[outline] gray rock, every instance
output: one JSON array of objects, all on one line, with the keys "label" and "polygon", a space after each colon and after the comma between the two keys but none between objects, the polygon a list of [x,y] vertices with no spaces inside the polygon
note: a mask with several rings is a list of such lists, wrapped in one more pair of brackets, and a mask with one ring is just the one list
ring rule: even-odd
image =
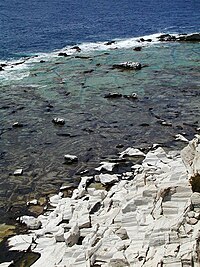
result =
[{"label": "gray rock", "polygon": [[65,124],[65,120],[61,118],[55,117],[57,118],[53,118],[52,122],[57,125],[64,125]]},{"label": "gray rock", "polygon": [[68,154],[67,153],[64,157],[65,163],[68,164],[74,163],[78,161],[78,160],[77,156]]},{"label": "gray rock", "polygon": [[193,207],[194,211],[200,211],[200,193],[196,192],[194,192],[191,196],[191,203]]}]

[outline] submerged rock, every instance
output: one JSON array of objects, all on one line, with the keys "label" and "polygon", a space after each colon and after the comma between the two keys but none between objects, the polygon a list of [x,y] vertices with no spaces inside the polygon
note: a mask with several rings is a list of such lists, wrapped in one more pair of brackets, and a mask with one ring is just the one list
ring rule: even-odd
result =
[{"label": "submerged rock", "polygon": [[121,98],[122,96],[122,94],[118,93],[109,93],[105,95],[104,98]]},{"label": "submerged rock", "polygon": [[114,68],[128,70],[140,70],[142,67],[141,63],[137,62],[122,62],[124,63],[114,64],[113,67]]}]

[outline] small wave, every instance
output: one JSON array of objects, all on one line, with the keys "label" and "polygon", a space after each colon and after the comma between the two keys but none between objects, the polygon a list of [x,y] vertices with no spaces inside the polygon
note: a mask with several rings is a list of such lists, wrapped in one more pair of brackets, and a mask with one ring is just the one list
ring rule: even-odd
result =
[{"label": "small wave", "polygon": [[21,80],[28,76],[29,76],[29,72],[28,67],[26,63],[27,59],[26,60],[22,59],[18,59],[20,60],[15,61],[17,60],[2,61],[1,60],[0,65],[2,65],[4,70],[0,72],[0,81],[8,81]]}]

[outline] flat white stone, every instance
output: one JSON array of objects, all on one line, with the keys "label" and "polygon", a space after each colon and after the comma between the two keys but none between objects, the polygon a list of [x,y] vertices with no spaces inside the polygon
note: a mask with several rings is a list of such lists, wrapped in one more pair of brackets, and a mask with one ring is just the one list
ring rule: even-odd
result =
[{"label": "flat white stone", "polygon": [[17,176],[21,176],[23,173],[23,169],[21,168],[22,169],[18,169],[14,171],[14,175]]},{"label": "flat white stone", "polygon": [[189,140],[182,135],[181,134],[177,134],[176,136],[175,134],[175,139],[178,140],[185,142],[187,142],[188,144]]},{"label": "flat white stone", "polygon": [[143,152],[138,149],[129,147],[130,148],[128,148],[124,151],[120,153],[120,158],[124,158],[122,157],[127,156],[133,157],[136,156],[143,156],[144,158],[145,154]]},{"label": "flat white stone", "polygon": [[112,171],[114,167],[118,165],[117,163],[106,162],[102,162],[100,163],[101,165],[102,166],[95,168],[95,170],[100,171],[103,169],[104,170],[106,170],[110,172]]},{"label": "flat white stone", "polygon": [[34,230],[38,229],[40,228],[42,224],[40,220],[39,219],[32,216],[22,216],[21,218],[20,216],[20,221],[23,223],[25,223],[29,229]]},{"label": "flat white stone", "polygon": [[96,176],[98,175],[95,176],[95,180],[97,176],[97,180],[99,179],[100,182],[105,185],[107,184],[111,184],[117,182],[119,179],[117,175],[115,174],[110,175],[112,174],[99,174],[101,175]]},{"label": "flat white stone", "polygon": [[35,263],[30,266],[32,267],[39,267],[43,266],[54,267],[58,265],[61,261],[64,256],[66,245],[64,242],[59,242],[55,244],[54,245],[45,247],[42,252],[40,257]]},{"label": "flat white stone", "polygon": [[61,199],[62,197],[62,195],[60,194],[56,194],[58,195],[55,195],[51,197],[50,197],[49,201],[50,199],[50,204],[54,206],[58,206],[57,205]]},{"label": "flat white stone", "polygon": [[0,263],[0,267],[9,267],[10,266],[15,262],[12,261],[8,262]]},{"label": "flat white stone", "polygon": [[31,235],[18,235],[14,236],[8,239],[8,243],[10,248],[10,250],[22,251],[26,251],[31,245],[33,240],[33,236]]}]

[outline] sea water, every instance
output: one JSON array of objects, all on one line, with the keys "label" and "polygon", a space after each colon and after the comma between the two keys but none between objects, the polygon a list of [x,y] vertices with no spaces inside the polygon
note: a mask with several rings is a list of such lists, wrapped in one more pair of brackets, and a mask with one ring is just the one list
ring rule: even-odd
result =
[{"label": "sea water", "polygon": [[[185,145],[175,140],[175,135],[180,133],[191,139],[199,127],[199,43],[159,43],[157,37],[160,33],[189,33],[199,31],[199,1],[81,1],[10,1],[0,2],[0,18],[1,22],[0,41],[0,62],[6,65],[0,73],[0,166],[1,170],[0,183],[0,203],[1,221],[4,222],[8,216],[20,215],[20,210],[29,200],[57,192],[63,183],[77,185],[82,171],[88,171],[86,175],[92,175],[99,162],[114,157],[129,146],[140,147],[146,150],[154,143],[158,143],[167,149],[172,148],[179,149]],[[137,71],[122,71],[112,68],[113,65],[126,61],[140,62],[145,67]],[[69,166],[64,164],[64,154],[72,154],[78,157],[78,163]],[[54,117],[65,118],[65,126],[59,126],[52,123]],[[103,97],[109,93],[118,93],[123,96],[114,100]],[[14,171],[23,167],[23,175],[19,177],[13,175]],[[139,98],[134,100],[125,97],[135,92]],[[13,122],[19,122],[24,126],[20,128],[12,128]],[[138,42],[142,36],[146,39],[151,39],[151,42]],[[142,46],[141,51],[134,51],[135,46]],[[79,52],[73,48],[74,44],[80,48]],[[60,52],[66,53],[67,57],[59,56]],[[114,40],[113,44],[107,45],[109,40]]]}]

